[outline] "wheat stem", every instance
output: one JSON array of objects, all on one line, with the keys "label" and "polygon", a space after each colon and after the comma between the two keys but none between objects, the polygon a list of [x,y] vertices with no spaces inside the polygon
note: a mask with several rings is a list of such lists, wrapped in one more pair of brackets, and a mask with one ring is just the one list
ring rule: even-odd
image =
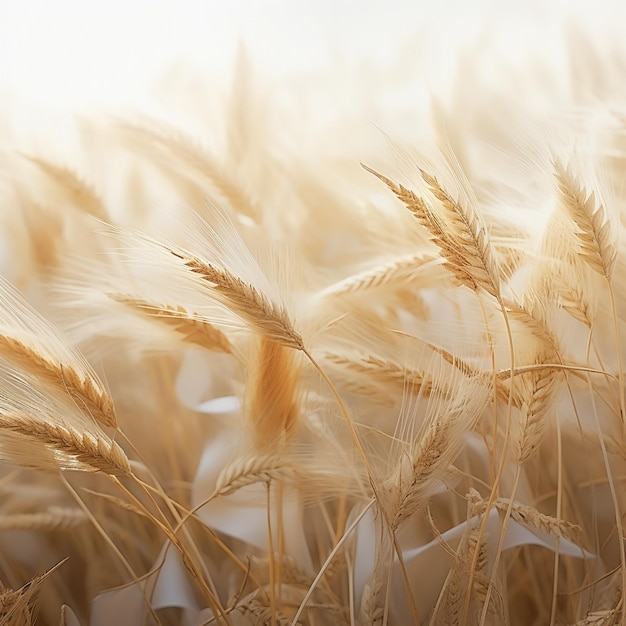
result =
[{"label": "wheat stem", "polygon": [[334,546],[309,587],[294,616],[291,622],[291,626],[297,626],[300,617],[310,599],[323,577],[331,562],[366,514],[376,502],[375,498],[372,498],[346,530],[340,540]]}]

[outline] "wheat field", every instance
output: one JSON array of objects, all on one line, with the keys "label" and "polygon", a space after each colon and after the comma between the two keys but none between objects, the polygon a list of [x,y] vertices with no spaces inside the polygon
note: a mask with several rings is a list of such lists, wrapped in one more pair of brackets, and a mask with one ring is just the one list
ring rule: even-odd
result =
[{"label": "wheat field", "polygon": [[603,626],[626,624],[626,489],[626,247],[626,100],[622,85],[626,54],[604,54],[598,42],[576,30],[576,45],[563,52],[567,77],[537,63],[501,69],[515,84],[485,78],[494,57],[488,46],[477,46],[447,81],[453,87],[417,106],[385,101],[385,88],[399,76],[360,76],[360,114],[351,116],[324,78],[310,76],[283,83],[267,75],[243,45],[229,75],[219,86],[190,69],[162,79],[146,106],[64,111],[5,97],[0,112],[0,625],[123,626],[438,625]]}]

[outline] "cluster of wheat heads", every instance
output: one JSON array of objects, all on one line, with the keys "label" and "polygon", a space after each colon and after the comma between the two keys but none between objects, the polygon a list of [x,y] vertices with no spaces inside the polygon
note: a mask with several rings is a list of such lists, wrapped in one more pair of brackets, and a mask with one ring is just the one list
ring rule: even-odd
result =
[{"label": "cluster of wheat heads", "polygon": [[436,147],[415,155],[398,146],[338,157],[332,150],[302,155],[305,144],[280,143],[252,106],[230,101],[226,125],[213,135],[190,115],[187,122],[162,114],[80,119],[67,127],[61,156],[44,138],[8,133],[2,157],[2,242],[6,276],[0,283],[0,624],[234,624],[399,624],[623,624],[626,570],[624,534],[626,450],[623,343],[626,269],[622,235],[623,118],[614,114],[610,138],[573,149],[544,130],[530,139],[482,129],[498,148],[488,156],[462,139],[478,130],[450,120]]}]

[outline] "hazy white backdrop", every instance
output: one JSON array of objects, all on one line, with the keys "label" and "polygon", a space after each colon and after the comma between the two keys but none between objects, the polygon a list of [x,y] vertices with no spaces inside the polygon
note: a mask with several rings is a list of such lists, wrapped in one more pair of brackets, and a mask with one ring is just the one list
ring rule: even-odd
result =
[{"label": "hazy white backdrop", "polygon": [[370,64],[382,71],[401,55],[419,64],[430,87],[445,79],[460,50],[484,39],[513,63],[521,62],[530,55],[557,62],[562,50],[562,27],[574,20],[601,42],[621,39],[626,13],[621,2],[555,1],[530,0],[525,2],[406,0],[369,1],[365,0],[171,0],[98,2],[91,0],[0,0],[0,90],[55,105],[111,104],[137,98],[155,78],[168,69],[174,72],[178,62],[191,63],[210,78],[228,73],[238,41],[245,41],[257,67],[279,76],[309,70],[325,72],[339,67],[347,71]]}]

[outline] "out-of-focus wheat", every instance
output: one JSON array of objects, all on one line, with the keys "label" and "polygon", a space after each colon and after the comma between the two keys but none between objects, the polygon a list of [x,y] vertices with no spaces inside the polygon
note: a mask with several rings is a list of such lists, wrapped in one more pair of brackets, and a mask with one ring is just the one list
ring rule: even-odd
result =
[{"label": "out-of-focus wheat", "polygon": [[[75,124],[82,146],[73,156],[62,147],[3,135],[0,241],[11,261],[0,284],[0,569],[0,624],[31,623],[101,624],[400,624],[625,624],[626,554],[623,543],[626,461],[623,349],[626,264],[623,243],[624,118],[615,107],[608,130],[599,131],[600,105],[535,120],[527,99],[500,95],[487,107],[467,75],[458,76],[460,99],[433,105],[434,117],[410,122],[432,126],[434,141],[411,148],[396,134],[385,149],[367,142],[360,129],[317,136],[320,127],[289,129],[283,100],[273,102],[275,116],[255,100],[239,72],[222,118],[200,125],[180,111],[81,119]],[[68,556],[68,560],[43,579],[38,577]]]}]

